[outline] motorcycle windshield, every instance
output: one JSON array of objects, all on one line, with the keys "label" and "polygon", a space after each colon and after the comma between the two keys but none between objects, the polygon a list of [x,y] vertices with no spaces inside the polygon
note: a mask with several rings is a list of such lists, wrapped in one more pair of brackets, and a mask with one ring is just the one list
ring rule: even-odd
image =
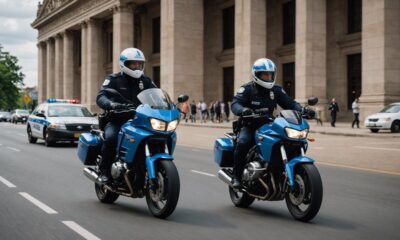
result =
[{"label": "motorcycle windshield", "polygon": [[280,115],[288,122],[294,124],[301,124],[302,120],[302,118],[299,112],[292,110],[284,110],[280,112]]},{"label": "motorcycle windshield", "polygon": [[160,109],[166,109],[170,110],[172,108],[173,104],[168,94],[164,91],[160,89],[156,88],[150,88],[152,89],[147,89],[138,94],[137,97],[142,104],[146,104],[150,106],[151,108]]}]

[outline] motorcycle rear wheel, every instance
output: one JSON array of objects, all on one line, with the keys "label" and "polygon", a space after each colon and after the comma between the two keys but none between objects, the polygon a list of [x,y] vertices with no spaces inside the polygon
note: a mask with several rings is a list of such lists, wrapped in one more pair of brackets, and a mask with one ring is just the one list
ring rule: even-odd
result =
[{"label": "motorcycle rear wheel", "polygon": [[153,190],[149,190],[146,195],[146,200],[148,207],[150,211],[155,217],[163,219],[166,218],[172,214],[176,207],[178,202],[180,190],[180,184],[179,175],[175,165],[172,161],[159,161],[157,165],[157,189]]},{"label": "motorcycle rear wheel", "polygon": [[113,203],[118,199],[119,195],[104,188],[104,186],[97,183],[95,183],[95,188],[96,194],[99,200],[103,203],[109,204]]},{"label": "motorcycle rear wheel", "polygon": [[322,181],[319,173],[317,168],[312,164],[301,164],[296,167],[295,172],[295,185],[294,189],[288,191],[285,198],[288,209],[291,214],[295,219],[300,221],[307,222],[314,218],[318,212],[322,203],[323,193]]},{"label": "motorcycle rear wheel", "polygon": [[231,200],[236,207],[242,208],[246,208],[248,207],[254,202],[255,198],[251,196],[244,192],[236,192],[233,188],[229,186],[229,192]]}]

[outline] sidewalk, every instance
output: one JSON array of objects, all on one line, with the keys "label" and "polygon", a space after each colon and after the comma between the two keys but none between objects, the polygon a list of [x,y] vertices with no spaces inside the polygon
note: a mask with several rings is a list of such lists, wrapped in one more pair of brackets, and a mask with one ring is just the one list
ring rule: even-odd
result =
[{"label": "sidewalk", "polygon": [[[324,122],[322,126],[316,124],[315,120],[311,120],[313,121],[308,121],[310,126],[310,133],[317,133],[331,135],[363,137],[382,138],[396,138],[400,139],[400,133],[392,133],[387,130],[382,130],[377,133],[373,133],[368,129],[360,125],[360,129],[355,128],[355,129],[351,128],[351,122],[337,122],[335,128],[330,126],[330,122]],[[232,122],[214,123],[209,121],[206,123],[201,123],[198,121],[195,123],[185,123],[185,121],[181,121],[180,124],[185,126],[202,127],[219,128],[223,128],[227,129],[227,133],[232,127]]]}]

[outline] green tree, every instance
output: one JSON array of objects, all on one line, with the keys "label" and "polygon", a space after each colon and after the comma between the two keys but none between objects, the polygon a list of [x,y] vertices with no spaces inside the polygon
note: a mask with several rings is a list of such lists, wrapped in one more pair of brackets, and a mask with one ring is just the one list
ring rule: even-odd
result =
[{"label": "green tree", "polygon": [[23,80],[25,75],[21,72],[21,68],[18,64],[18,60],[17,57],[11,55],[7,52],[3,51],[3,47],[0,44],[0,109],[13,109],[18,106],[18,102],[20,97],[19,86],[23,85]]}]

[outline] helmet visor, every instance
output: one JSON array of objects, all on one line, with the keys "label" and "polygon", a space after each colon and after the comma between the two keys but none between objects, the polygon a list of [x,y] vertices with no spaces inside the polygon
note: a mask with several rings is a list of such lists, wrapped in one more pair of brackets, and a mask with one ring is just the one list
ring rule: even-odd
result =
[{"label": "helmet visor", "polygon": [[129,69],[134,71],[137,70],[141,70],[141,72],[144,68],[144,62],[142,61],[133,60],[129,60],[124,62],[125,67],[129,68]]},{"label": "helmet visor", "polygon": [[275,72],[267,71],[258,71],[260,72],[256,72],[256,74],[255,74],[257,78],[265,82],[274,82],[275,76]]}]

